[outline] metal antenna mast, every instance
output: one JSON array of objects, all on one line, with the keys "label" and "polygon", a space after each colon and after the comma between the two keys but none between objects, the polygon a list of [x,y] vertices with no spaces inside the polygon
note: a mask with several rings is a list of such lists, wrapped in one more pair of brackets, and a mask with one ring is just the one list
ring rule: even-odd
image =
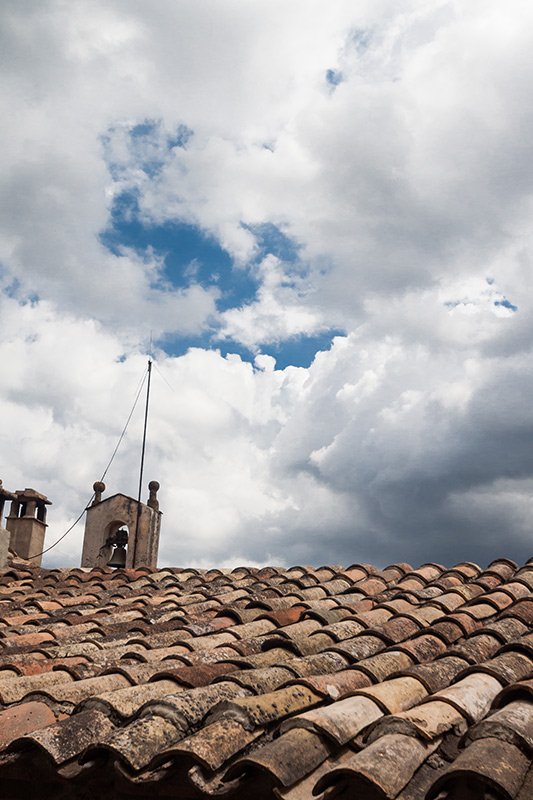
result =
[{"label": "metal antenna mast", "polygon": [[144,426],[141,457],[140,470],[136,524],[134,541],[133,546],[133,550],[132,567],[135,562],[137,539],[139,528],[142,486],[145,453],[147,429],[149,402],[150,392],[151,374],[152,362],[150,358],[148,361],[148,374],[147,389],[145,411]]}]

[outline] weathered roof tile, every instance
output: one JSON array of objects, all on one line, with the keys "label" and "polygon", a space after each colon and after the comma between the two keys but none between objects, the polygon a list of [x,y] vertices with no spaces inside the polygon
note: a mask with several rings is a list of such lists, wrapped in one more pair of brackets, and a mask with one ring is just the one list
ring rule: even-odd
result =
[{"label": "weathered roof tile", "polygon": [[250,730],[263,726],[300,712],[321,702],[323,696],[300,684],[292,684],[270,693],[224,701],[218,704],[215,709],[207,718],[207,724],[223,717],[238,720],[242,726]]},{"label": "weathered roof tile", "polygon": [[388,650],[383,652],[362,660],[352,666],[354,670],[361,670],[371,678],[374,683],[378,683],[384,680],[394,673],[406,669],[414,663],[414,659],[409,655],[401,651]]},{"label": "weathered roof tile", "polygon": [[32,692],[36,692],[46,687],[64,685],[73,682],[74,679],[70,673],[63,670],[52,671],[26,677],[18,677],[5,680],[0,680],[0,702],[6,706],[20,701]]},{"label": "weathered roof tile", "polygon": [[385,713],[395,713],[409,708],[423,700],[427,696],[427,691],[421,681],[410,676],[401,676],[370,687],[356,690],[355,695],[368,697],[373,700],[382,708]]},{"label": "weathered roof tile", "polygon": [[339,744],[346,744],[370,724],[384,715],[382,708],[373,700],[364,696],[353,696],[335,702],[331,705],[308,711],[299,714],[282,723],[280,729],[282,733],[295,728],[303,728],[320,732],[333,739]]},{"label": "weathered roof tile", "polygon": [[484,672],[498,679],[503,685],[513,683],[529,676],[533,674],[533,660],[527,654],[512,650],[508,650],[505,652],[500,653],[493,658],[481,664],[469,667],[462,672],[459,677],[465,676],[474,672]]},{"label": "weathered roof tile", "polygon": [[[50,684],[35,690],[26,696],[36,698],[41,695],[49,699],[58,703],[66,703],[76,705],[83,700],[103,692],[113,691],[131,686],[130,681],[124,675],[117,673],[113,673],[95,678],[91,678],[79,681],[67,682],[63,682],[55,684]],[[48,675],[54,675],[54,673],[48,673]]]},{"label": "weathered roof tile", "polygon": [[155,757],[181,738],[182,734],[172,723],[160,716],[152,716],[134,720],[124,727],[120,728],[114,728],[105,736],[100,735],[96,741],[85,748],[82,759],[88,761],[97,757],[102,750],[109,751],[127,763],[132,769],[139,770],[149,765]]},{"label": "weathered roof tile", "polygon": [[81,754],[88,746],[105,738],[116,728],[107,717],[96,710],[82,712],[55,724],[34,731],[13,742],[12,748],[26,748],[30,744],[36,745],[45,751],[56,764],[60,764]]},{"label": "weathered roof tile", "polygon": [[[0,734],[10,725],[4,745],[0,742],[0,780],[10,780],[14,800],[23,800],[28,775],[43,777],[77,800],[90,796],[170,796],[234,798],[256,795],[262,799],[305,800],[323,786],[327,793],[359,793],[361,797],[412,800],[453,798],[467,780],[509,800],[516,786],[493,766],[475,760],[495,754],[497,741],[522,772],[526,777],[518,797],[525,800],[533,751],[531,725],[533,702],[533,566],[521,568],[502,558],[482,573],[476,565],[462,563],[449,570],[430,563],[416,569],[398,563],[379,571],[368,566],[209,570],[35,570],[9,570],[0,581]],[[383,759],[395,753],[394,770]]]},{"label": "weathered roof tile", "polygon": [[322,777],[315,788],[315,792],[320,792],[339,782],[343,783],[349,796],[364,795],[369,787],[377,791],[376,797],[395,798],[406,785],[423,762],[440,745],[440,739],[428,744],[408,736],[397,734],[390,734],[380,738],[355,755],[341,766],[331,771]]},{"label": "weathered roof tile", "polygon": [[368,676],[360,671],[348,669],[345,669],[333,674],[315,675],[303,678],[295,679],[291,682],[307,686],[313,690],[333,700],[338,700],[344,697],[352,695],[356,689],[370,686],[372,682]]},{"label": "weathered roof tile", "polygon": [[489,658],[501,647],[502,641],[500,637],[489,633],[480,632],[457,644],[448,649],[448,654],[456,656],[466,659],[471,664],[481,663]]},{"label": "weathered roof tile", "polygon": [[227,681],[166,696],[159,700],[149,700],[141,710],[141,717],[146,716],[159,715],[171,720],[178,729],[186,731],[192,726],[200,723],[215,704],[238,697],[244,697],[252,691],[234,683]]},{"label": "weathered roof tile", "polygon": [[466,664],[465,660],[455,656],[445,656],[432,662],[419,664],[404,669],[400,674],[415,677],[421,681],[427,689],[428,693],[433,694],[450,685],[461,671],[465,668]]},{"label": "weathered roof tile", "polygon": [[498,693],[494,700],[493,705],[495,708],[499,708],[508,703],[516,699],[531,699],[533,703],[533,679],[527,679],[508,686]]},{"label": "weathered roof tile", "polygon": [[470,723],[476,722],[486,715],[491,706],[493,700],[501,688],[501,683],[495,678],[489,675],[477,672],[463,678],[451,686],[440,690],[431,696],[431,700],[438,699],[449,703],[464,715]]},{"label": "weathered roof tile", "polygon": [[432,800],[438,796],[444,800],[460,797],[468,786],[471,796],[487,797],[487,789],[498,798],[515,798],[526,776],[530,760],[515,746],[495,738],[484,738],[475,741],[462,753],[435,782],[428,793],[428,800]]},{"label": "weathered roof tile", "polygon": [[417,736],[423,740],[430,742],[441,737],[450,730],[461,735],[467,731],[467,722],[464,716],[453,706],[440,700],[429,700],[428,702],[402,712],[384,717],[373,726],[367,738],[371,742],[384,735],[395,733],[410,736]]},{"label": "weathered roof tile", "polygon": [[386,642],[376,634],[358,636],[340,643],[330,648],[331,652],[337,652],[354,662],[373,655],[386,647]]},{"label": "weathered roof tile", "polygon": [[330,772],[331,770],[341,766],[349,759],[353,756],[353,750],[347,747],[343,747],[335,753],[331,755],[328,759],[290,787],[275,787],[276,797],[282,800],[308,800],[313,796],[312,791],[322,776]]},{"label": "weathered roof tile", "polygon": [[432,660],[445,653],[447,648],[446,644],[441,638],[436,636],[431,633],[424,633],[409,640],[396,645],[396,649],[406,653],[414,658],[414,660],[421,662]]},{"label": "weathered roof tile", "polygon": [[261,728],[250,729],[245,727],[238,721],[231,717],[224,717],[212,722],[210,722],[198,732],[170,746],[166,745],[164,750],[160,751],[160,756],[167,758],[178,756],[182,758],[188,756],[210,770],[220,769],[226,762],[243,750],[264,732]]},{"label": "weathered roof tile", "polygon": [[479,722],[468,731],[467,740],[472,741],[480,738],[491,737],[517,745],[526,754],[533,752],[533,703],[529,700],[514,700]]},{"label": "weathered roof tile", "polygon": [[79,709],[95,709],[114,718],[125,719],[132,717],[147,703],[152,700],[158,700],[163,697],[179,692],[182,688],[174,680],[163,679],[150,683],[137,686],[130,686],[92,695],[84,700],[79,704]]},{"label": "weathered roof tile", "polygon": [[39,702],[27,702],[22,705],[13,707],[0,711],[0,747],[4,748],[8,745],[15,739],[33,731],[50,726],[56,722],[56,716],[52,710],[45,703]]},{"label": "weathered roof tile", "polygon": [[227,769],[226,778],[231,779],[251,768],[258,768],[266,771],[280,784],[285,787],[290,786],[308,774],[327,758],[330,753],[330,749],[321,736],[303,728],[296,728],[288,731],[269,743],[245,757],[239,759]]}]

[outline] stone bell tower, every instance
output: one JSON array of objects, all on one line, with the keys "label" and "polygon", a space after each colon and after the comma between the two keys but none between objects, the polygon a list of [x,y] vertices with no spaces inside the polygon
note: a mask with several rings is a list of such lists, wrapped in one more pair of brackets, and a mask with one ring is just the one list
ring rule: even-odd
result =
[{"label": "stone bell tower", "polygon": [[27,559],[38,566],[41,564],[44,541],[47,526],[46,521],[46,506],[52,503],[43,495],[30,488],[14,492],[15,497],[11,502],[10,513],[6,520],[6,527],[10,534],[10,548],[22,558]]},{"label": "stone bell tower", "polygon": [[81,563],[81,567],[106,567],[112,555],[114,547],[121,548],[127,546],[124,565],[126,568],[157,567],[157,560],[162,513],[159,509],[157,493],[161,485],[156,481],[151,481],[148,486],[150,494],[146,505],[121,493],[102,500],[102,494],[105,490],[105,484],[101,482],[93,483],[94,499],[87,511]]}]

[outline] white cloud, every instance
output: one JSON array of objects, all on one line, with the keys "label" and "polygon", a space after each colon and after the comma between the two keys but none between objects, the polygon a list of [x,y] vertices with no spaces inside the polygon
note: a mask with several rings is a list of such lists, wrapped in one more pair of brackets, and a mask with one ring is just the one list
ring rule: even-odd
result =
[{"label": "white cloud", "polygon": [[[532,10],[521,2],[426,0],[368,3],[264,0],[221,3],[205,0],[29,2],[8,0],[0,11],[2,90],[0,193],[1,470],[7,489],[30,485],[51,495],[50,540],[77,516],[116,443],[146,362],[138,343],[154,336],[199,334],[208,328],[257,352],[255,368],[238,357],[195,348],[179,359],[159,353],[157,364],[175,391],[162,383],[154,395],[146,477],[160,479],[164,526],[161,561],[177,563],[295,561],[490,560],[505,525],[507,555],[525,558],[531,472],[531,245],[531,118],[528,101],[533,77]],[[218,313],[218,290],[200,285],[192,268],[180,290],[168,283],[160,254],[123,247],[112,253],[99,237],[110,226],[113,201],[123,192],[135,192],[144,224],[180,221],[194,224],[228,250],[238,269],[253,269],[260,285],[255,298]],[[275,369],[260,345],[332,328],[347,331],[308,368]],[[140,420],[136,420],[108,479],[110,490],[135,494]],[[261,252],[256,231],[273,224],[298,246],[298,266]],[[76,559],[81,533],[75,532],[58,546],[62,559]],[[184,125],[190,133],[185,146],[172,146]],[[147,136],[132,138],[132,130],[151,121]],[[341,79],[336,85],[326,79],[330,69]]]},{"label": "white cloud", "polygon": [[[517,219],[528,220],[529,181],[523,165],[528,156],[530,122],[523,99],[533,65],[527,32],[530,12],[521,5],[471,4],[460,12],[452,2],[354,5],[339,1],[324,14],[319,4],[284,3],[281,18],[278,3],[178,4],[160,1],[154,9],[138,3],[81,3],[71,8],[50,1],[32,10],[12,2],[3,9],[9,38],[4,65],[10,76],[3,100],[15,113],[4,133],[8,170],[4,264],[38,292],[64,293],[71,304],[80,285],[90,314],[105,313],[105,293],[96,289],[115,273],[122,289],[141,301],[151,293],[142,260],[112,258],[96,239],[108,221],[110,198],[121,188],[138,187],[143,212],[156,221],[181,218],[212,232],[243,263],[254,251],[254,236],[240,224],[270,221],[280,225],[302,245],[303,259],[327,274],[312,274],[331,315],[361,313],[361,299],[370,289],[392,293],[439,280],[444,272],[462,275],[482,270],[483,262],[508,246],[510,237],[530,237],[530,228],[516,232]],[[186,149],[168,151],[160,133],[150,145],[163,161],[159,175],[150,177],[138,168],[146,153],[130,152],[117,135],[148,119],[160,121],[169,136],[183,123],[195,132]],[[114,183],[106,172],[101,138],[110,132],[125,161]],[[339,69],[343,81],[330,93],[325,77],[329,68]]]},{"label": "white cloud", "polygon": [[256,297],[253,301],[238,308],[229,309],[221,314],[221,328],[217,337],[233,340],[241,343],[253,350],[267,343],[280,342],[303,335],[312,335],[321,330],[328,330],[329,326],[319,307],[318,298],[314,308],[301,302],[302,292],[300,288],[301,282],[298,278],[287,279],[279,258],[269,255],[261,263],[257,271],[260,278],[260,284]]},{"label": "white cloud", "polygon": [[[311,367],[275,370],[269,357],[257,356],[257,368],[235,356],[221,357],[218,352],[195,349],[178,359],[159,355],[154,372],[145,477],[161,481],[160,504],[164,513],[160,563],[193,563],[264,562],[274,556],[285,563],[325,561],[419,559],[491,559],[505,518],[506,553],[525,558],[531,464],[529,444],[533,421],[528,400],[531,388],[524,370],[530,353],[507,358],[483,357],[475,338],[465,336],[460,351],[453,335],[427,345],[399,337],[374,338],[370,322],[359,333],[337,338],[331,351],[319,353]],[[116,443],[145,367],[144,358],[133,349],[122,352],[122,342],[99,326],[59,315],[43,303],[23,306],[3,298],[1,362],[7,365],[2,390],[1,417],[9,422],[2,435],[2,473],[5,485],[15,489],[30,484],[51,497],[49,544],[54,541],[83,508]],[[142,420],[142,400],[107,480],[109,490],[136,494]],[[75,561],[83,531],[78,529],[59,545],[59,557]],[[477,316],[454,316],[447,311],[450,326],[477,325]],[[514,322],[487,312],[501,329]],[[58,563],[58,554],[52,551],[46,563]]]}]

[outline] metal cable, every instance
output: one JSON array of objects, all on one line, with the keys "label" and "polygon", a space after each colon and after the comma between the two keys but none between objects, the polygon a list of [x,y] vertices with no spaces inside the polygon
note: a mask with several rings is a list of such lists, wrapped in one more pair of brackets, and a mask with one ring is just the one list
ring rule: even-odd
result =
[{"label": "metal cable", "polygon": [[[145,371],[139,387],[131,410],[117,444],[100,480],[102,483],[118,451],[134,412],[142,390],[147,377],[147,372]],[[26,560],[31,560],[41,556],[50,551],[66,537],[79,522],[95,496],[94,491],[91,497],[76,520],[60,538],[54,543],[40,552],[31,556]]]}]

